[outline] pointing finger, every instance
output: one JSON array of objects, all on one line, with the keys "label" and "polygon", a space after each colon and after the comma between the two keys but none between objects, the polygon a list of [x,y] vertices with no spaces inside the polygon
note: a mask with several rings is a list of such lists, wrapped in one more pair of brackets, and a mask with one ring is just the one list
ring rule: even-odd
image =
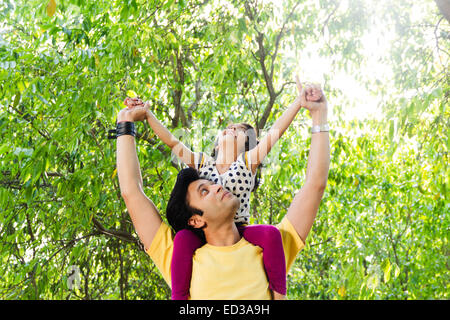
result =
[{"label": "pointing finger", "polygon": [[296,83],[298,91],[301,92],[303,87],[302,86],[302,85],[298,76],[298,74],[296,74],[295,79],[296,79]]}]

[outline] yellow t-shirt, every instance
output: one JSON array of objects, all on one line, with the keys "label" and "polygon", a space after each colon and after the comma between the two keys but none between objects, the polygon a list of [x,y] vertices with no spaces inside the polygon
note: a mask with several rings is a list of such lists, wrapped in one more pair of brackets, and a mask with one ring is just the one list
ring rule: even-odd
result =
[{"label": "yellow t-shirt", "polygon": [[[252,244],[242,238],[235,245],[222,247],[206,244],[195,252],[193,259],[193,266],[190,291],[190,298],[196,300],[238,300],[242,299],[249,300],[262,300],[271,298],[268,281],[264,268],[261,248]],[[173,233],[167,224],[162,222],[147,252],[162,274],[166,282],[171,285],[170,269],[173,250]],[[299,251],[305,246],[298,234],[288,219],[285,216],[277,227],[280,231],[285,255],[287,272],[291,267]]]}]

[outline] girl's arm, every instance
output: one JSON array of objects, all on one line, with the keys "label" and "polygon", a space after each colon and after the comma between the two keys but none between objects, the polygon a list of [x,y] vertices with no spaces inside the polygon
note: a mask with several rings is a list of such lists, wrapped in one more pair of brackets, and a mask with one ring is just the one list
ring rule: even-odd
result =
[{"label": "girl's arm", "polygon": [[147,110],[147,114],[146,118],[149,124],[152,129],[162,142],[166,144],[177,157],[184,163],[190,167],[196,169],[194,157],[194,153],[182,143],[160,122],[149,109],[149,103],[147,102],[144,104],[140,98],[131,98],[127,97],[124,102],[124,103],[129,109],[133,109],[135,107],[140,107],[144,106]]},{"label": "girl's arm", "polygon": [[251,165],[252,172],[255,173],[258,166],[264,159],[278,140],[289,126],[302,106],[300,104],[300,99],[298,96],[291,105],[287,109],[282,115],[273,125],[266,135],[261,139],[259,143],[256,147],[249,151],[249,157]]},{"label": "girl's arm", "polygon": [[298,112],[305,103],[307,101],[318,101],[321,97],[321,92],[314,87],[309,85],[304,88],[305,92],[303,99],[300,93],[302,92],[303,88],[297,76],[296,79],[299,94],[294,101],[284,112],[280,118],[276,120],[272,127],[266,135],[262,139],[256,147],[249,151],[249,155],[252,172],[255,173],[257,168],[267,155],[278,140],[283,134],[292,122]]},{"label": "girl's arm", "polygon": [[[273,146],[289,126],[297,114],[301,107],[301,100],[299,95],[289,107],[284,112],[280,118],[276,120],[272,127],[266,135],[262,139],[256,147],[249,151],[249,156],[251,165],[251,169],[254,174],[257,168],[267,155],[270,151]],[[296,76],[297,87],[300,93],[302,88],[302,87],[298,78]]]},{"label": "girl's arm", "polygon": [[166,144],[179,159],[184,163],[190,167],[196,169],[195,164],[194,157],[194,153],[181,142],[160,122],[149,109],[147,112],[147,120],[150,126],[162,142]]}]

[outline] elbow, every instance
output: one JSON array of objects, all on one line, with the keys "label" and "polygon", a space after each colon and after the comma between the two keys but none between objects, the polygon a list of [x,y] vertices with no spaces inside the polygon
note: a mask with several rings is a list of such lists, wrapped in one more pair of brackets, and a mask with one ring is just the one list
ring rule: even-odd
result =
[{"label": "elbow", "polygon": [[138,194],[141,190],[142,189],[138,187],[140,186],[130,186],[128,187],[121,187],[120,192],[121,190],[121,196],[124,200],[125,202],[134,196]]},{"label": "elbow", "polygon": [[129,205],[133,203],[138,199],[141,194],[140,192],[130,192],[126,191],[128,192],[121,192],[121,196],[127,208],[129,208]]},{"label": "elbow", "polygon": [[326,188],[326,183],[320,183],[322,184],[317,184],[312,187],[316,190],[316,192],[322,196],[323,196],[324,193]]},{"label": "elbow", "polygon": [[128,190],[121,189],[121,195],[122,199],[126,202],[129,198],[131,194]]},{"label": "elbow", "polygon": [[323,180],[325,181],[310,181],[310,183],[309,184],[311,189],[314,189],[314,191],[322,196],[324,194],[327,184],[327,180]]},{"label": "elbow", "polygon": [[324,183],[320,184],[319,183],[316,187],[319,193],[323,195],[325,191],[327,185],[326,180]]},{"label": "elbow", "polygon": [[307,181],[307,182],[316,192],[320,192],[322,194],[324,193],[327,185],[328,177],[328,169],[326,173],[322,172],[321,174],[312,174],[306,177]]}]

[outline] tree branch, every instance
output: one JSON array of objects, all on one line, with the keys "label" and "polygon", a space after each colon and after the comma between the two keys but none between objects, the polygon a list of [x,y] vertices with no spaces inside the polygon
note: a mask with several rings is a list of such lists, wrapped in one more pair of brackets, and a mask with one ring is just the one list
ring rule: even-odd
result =
[{"label": "tree branch", "polygon": [[[199,76],[197,80],[195,82],[195,99],[194,101],[188,109],[187,115],[188,119],[188,122],[191,123],[192,121],[192,112],[197,108],[200,101],[202,97],[202,93],[200,87],[202,82],[200,76]],[[199,72],[199,70],[197,66],[193,60],[187,55],[186,55],[185,59],[189,62],[191,63],[194,68],[195,71]]]},{"label": "tree branch", "polygon": [[269,93],[269,100],[267,104],[263,113],[262,117],[257,124],[257,131],[263,129],[267,121],[276,98],[275,91],[273,85],[273,80],[268,73],[267,68],[265,64],[265,60],[266,54],[263,42],[264,35],[261,33],[259,33],[256,40],[258,44],[257,59],[259,61],[266,85],[266,87]]},{"label": "tree branch", "polygon": [[21,116],[30,123],[31,127],[36,130],[39,134],[47,140],[50,141],[51,139],[48,133],[44,129],[40,129],[35,127],[33,121],[28,114],[26,114],[14,106],[13,105],[9,105],[9,107],[19,114]]},{"label": "tree branch", "polygon": [[442,61],[441,57],[439,53],[440,51],[445,52],[448,56],[449,54],[449,53],[443,49],[440,48],[439,43],[439,38],[437,34],[438,29],[439,25],[444,18],[445,17],[441,17],[441,18],[436,25],[434,29],[434,34],[436,46],[436,49],[438,53],[438,57],[441,65],[444,66],[443,62]]},{"label": "tree branch", "polygon": [[435,2],[437,5],[441,13],[447,20],[450,24],[450,1],[446,0],[435,0]]},{"label": "tree branch", "polygon": [[172,125],[175,129],[178,125],[180,119],[182,124],[185,128],[189,128],[189,124],[187,120],[186,115],[183,109],[181,102],[183,91],[182,86],[183,88],[185,80],[184,67],[182,62],[181,53],[177,51],[174,54],[174,63],[173,67],[175,82],[175,87],[173,91],[173,100],[175,108],[175,115],[172,121]]},{"label": "tree branch", "polygon": [[[273,80],[274,66],[280,43],[287,23],[288,23],[300,2],[297,1],[284,21],[281,29],[277,36],[275,43],[275,49],[273,53],[269,54],[271,58],[270,72],[268,69],[265,60],[268,54],[264,45],[264,33],[258,31],[255,25],[254,27],[257,32],[256,40],[258,47],[258,49],[256,53],[251,52],[254,58],[259,62],[269,96],[269,100],[267,103],[261,118],[256,124],[256,128],[257,132],[264,128],[272,110],[272,108],[277,98],[282,92],[285,85],[278,91],[275,92]],[[257,22],[257,15],[247,2],[245,5],[245,13],[251,21]]]},{"label": "tree branch", "polygon": [[[323,25],[321,30],[322,36],[325,36],[325,29],[328,25],[329,21],[334,14],[335,14],[339,7],[340,3],[338,2],[339,3],[335,3],[335,7],[327,17]],[[330,50],[333,55],[334,53],[334,51],[329,44],[327,40],[326,43],[326,44]]]},{"label": "tree branch", "polygon": [[296,8],[300,3],[300,1],[298,1],[292,8],[291,12],[289,14],[283,23],[282,27],[278,35],[277,36],[275,44],[275,50],[273,54],[271,56],[272,60],[271,64],[270,77],[273,78],[274,65],[276,57],[278,52],[280,41],[284,33],[285,27],[291,18]]},{"label": "tree branch", "polygon": [[142,248],[144,248],[140,241],[129,233],[124,231],[105,228],[94,216],[92,219],[93,223],[99,233],[125,241],[131,243],[135,243],[141,250],[145,250]]}]

